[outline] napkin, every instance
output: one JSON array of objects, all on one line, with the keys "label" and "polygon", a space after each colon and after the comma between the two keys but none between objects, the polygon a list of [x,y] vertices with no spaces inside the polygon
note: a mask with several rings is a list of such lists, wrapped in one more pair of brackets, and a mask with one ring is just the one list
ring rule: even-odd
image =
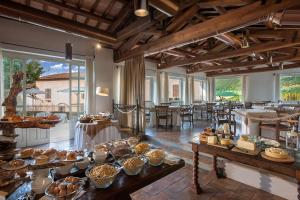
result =
[{"label": "napkin", "polygon": [[166,156],[164,162],[165,163],[169,165],[173,165],[178,164],[181,159],[181,158],[178,157],[172,154],[168,154],[170,153],[166,154]]},{"label": "napkin", "polygon": [[[85,194],[86,191],[83,190],[78,194],[77,195],[74,199],[75,200],[82,196],[84,194]],[[48,197],[45,195],[38,200],[52,200],[52,198]]]}]

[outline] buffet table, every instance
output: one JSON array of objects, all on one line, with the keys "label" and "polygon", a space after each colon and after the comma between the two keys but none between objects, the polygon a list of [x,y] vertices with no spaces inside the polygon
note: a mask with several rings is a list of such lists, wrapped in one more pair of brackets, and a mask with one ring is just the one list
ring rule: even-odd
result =
[{"label": "buffet table", "polygon": [[121,139],[121,135],[118,128],[116,123],[113,123],[109,125],[102,126],[101,124],[93,123],[83,123],[77,122],[76,127],[76,129],[74,139],[74,148],[78,150],[86,149],[92,150],[94,144],[104,143],[110,141],[116,140],[120,140]]},{"label": "buffet table", "polygon": [[235,109],[231,112],[238,118],[237,121],[240,121],[242,128],[242,134],[247,134],[259,136],[259,125],[260,121],[250,119],[252,118],[250,117],[259,118],[275,118],[278,116],[277,115],[276,111],[272,110],[258,109]]},{"label": "buffet table", "polygon": [[203,192],[200,185],[198,180],[199,156],[199,152],[209,154],[213,156],[213,173],[217,175],[217,166],[216,168],[217,158],[219,157],[223,158],[239,163],[276,173],[282,175],[288,176],[296,179],[298,183],[298,199],[300,199],[300,155],[296,154],[294,163],[282,163],[270,161],[263,158],[259,154],[255,156],[237,152],[227,149],[216,147],[217,146],[208,145],[205,143],[200,143],[198,137],[191,141],[192,146],[192,150],[194,154],[193,173],[193,183],[195,189],[198,195]]}]

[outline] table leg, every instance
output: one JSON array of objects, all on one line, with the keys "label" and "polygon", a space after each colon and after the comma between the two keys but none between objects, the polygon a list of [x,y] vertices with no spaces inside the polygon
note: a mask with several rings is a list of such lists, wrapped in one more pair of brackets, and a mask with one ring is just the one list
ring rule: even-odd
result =
[{"label": "table leg", "polygon": [[193,166],[193,185],[196,192],[198,194],[202,193],[202,190],[199,183],[198,179],[199,175],[198,171],[199,167],[198,168],[199,162],[199,153],[196,151],[194,151],[194,156],[193,161],[194,159]]},{"label": "table leg", "polygon": [[298,185],[298,197],[297,195],[298,199],[299,200],[300,200],[300,170],[297,170],[296,173],[296,177]]},{"label": "table leg", "polygon": [[129,194],[122,194],[124,195],[120,195],[113,199],[118,200],[132,200],[132,199]]}]

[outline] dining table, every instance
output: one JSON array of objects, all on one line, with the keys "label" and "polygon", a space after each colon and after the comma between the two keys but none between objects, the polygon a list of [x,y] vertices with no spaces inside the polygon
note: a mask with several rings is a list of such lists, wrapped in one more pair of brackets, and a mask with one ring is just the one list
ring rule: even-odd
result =
[{"label": "dining table", "polygon": [[96,144],[104,143],[110,141],[116,140],[120,140],[121,138],[121,134],[118,127],[118,122],[116,121],[112,121],[109,123],[101,124],[103,123],[96,122],[86,123],[82,123],[78,121],[76,124],[76,127],[74,139],[74,148],[77,150],[82,150],[84,149],[93,150],[93,146]]},{"label": "dining table", "polygon": [[[181,126],[180,110],[180,106],[169,106],[169,109],[168,109],[172,116],[172,119],[171,117],[170,122],[171,126],[175,126],[177,127]],[[152,108],[150,108],[150,121],[149,126],[151,127],[155,127],[156,125],[156,111],[154,107]]]},{"label": "dining table", "polygon": [[[248,134],[252,135],[259,136],[260,130],[259,126],[261,121],[265,119],[265,120],[274,118],[278,117],[277,112],[273,110],[256,108],[254,109],[233,109],[232,112],[236,116],[236,120],[241,124],[242,134]],[[262,120],[257,120],[260,119]]]}]

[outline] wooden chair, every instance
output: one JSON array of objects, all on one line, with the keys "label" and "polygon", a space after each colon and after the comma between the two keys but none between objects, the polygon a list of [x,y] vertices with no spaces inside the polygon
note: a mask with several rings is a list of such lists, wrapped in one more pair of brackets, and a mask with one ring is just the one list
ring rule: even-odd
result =
[{"label": "wooden chair", "polygon": [[191,105],[182,105],[180,106],[180,110],[181,126],[183,127],[184,122],[189,122],[191,127],[193,127],[193,106]]},{"label": "wooden chair", "polygon": [[169,125],[168,123],[171,118],[171,125],[172,123],[172,114],[169,109],[169,106],[155,106],[156,118],[156,128],[158,128],[160,124],[160,120],[165,120],[165,128],[167,129]]},{"label": "wooden chair", "polygon": [[[215,113],[215,115],[214,120],[217,126],[224,125],[222,124],[228,123],[229,125],[230,132],[233,132],[234,137],[236,135],[236,131],[237,123],[235,119],[235,115],[231,113],[231,111],[230,109],[226,111],[218,110]],[[233,125],[234,129],[232,131],[232,127]]]},{"label": "wooden chair", "polygon": [[252,104],[253,106],[252,102],[245,102],[244,104],[244,108],[247,109],[252,109]]},{"label": "wooden chair", "polygon": [[206,103],[206,108],[204,112],[206,112],[206,117],[208,121],[210,119],[213,120],[214,114],[214,105],[217,103]]},{"label": "wooden chair", "polygon": [[[283,142],[285,139],[285,137],[281,136],[280,137],[280,132],[283,131],[289,131],[291,128],[287,125],[282,122],[283,121],[278,120],[277,121],[268,123],[268,122],[263,123],[262,121],[260,125],[260,130],[259,135],[262,136],[262,132],[263,130],[267,130],[271,131],[275,134],[275,138],[278,141],[282,140]],[[270,139],[274,139],[274,138],[270,138]]]}]

